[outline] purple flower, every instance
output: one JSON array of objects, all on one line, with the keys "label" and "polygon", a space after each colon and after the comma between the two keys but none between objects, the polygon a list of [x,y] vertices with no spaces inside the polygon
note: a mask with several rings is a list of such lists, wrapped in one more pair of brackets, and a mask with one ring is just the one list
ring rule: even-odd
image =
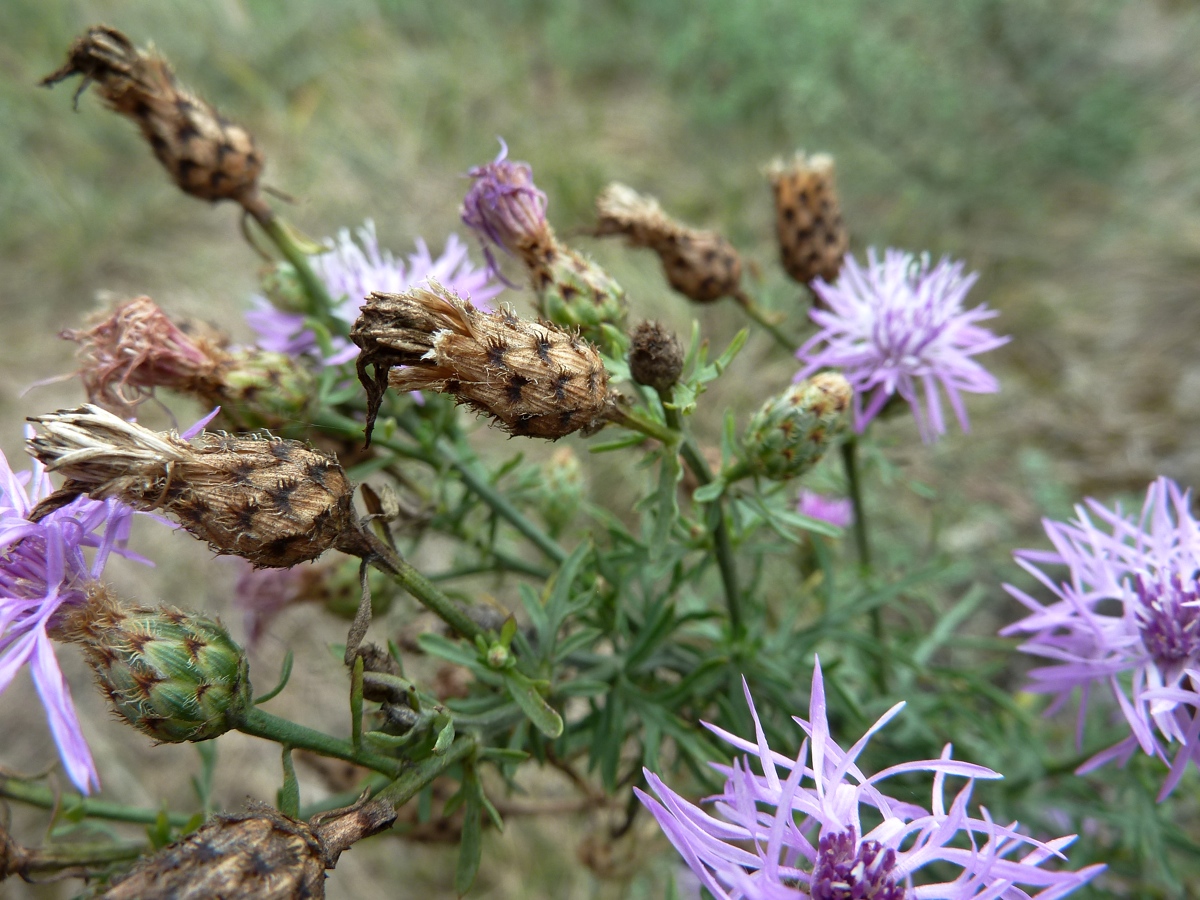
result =
[{"label": "purple flower", "polygon": [[[717,900],[788,900],[807,897],[819,900],[902,900],[918,898],[1037,897],[1043,900],[1064,896],[1096,876],[1105,867],[1092,866],[1077,872],[1053,871],[1040,866],[1074,840],[1073,835],[1044,843],[1016,832],[1017,825],[997,825],[983,808],[976,819],[967,810],[974,779],[1001,777],[990,769],[951,759],[948,744],[940,759],[901,763],[868,777],[855,762],[871,737],[904,707],[901,702],[886,713],[846,752],[829,735],[820,662],[813,673],[809,720],[794,718],[808,736],[794,760],[769,748],[748,689],[746,696],[755,725],[755,740],[746,740],[709,724],[705,727],[748,755],[730,766],[713,766],[727,777],[724,792],[710,799],[717,815],[710,815],[668,788],[656,775],[645,772],[658,801],[638,790],[638,794],[692,870]],[[933,791],[930,809],[892,799],[880,791],[879,784],[893,775],[922,771],[933,772]],[[924,867],[939,860],[960,870],[954,881],[918,884],[914,876]],[[950,775],[968,779],[947,808],[944,796],[945,782]],[[1034,894],[1015,886],[1042,889]]]},{"label": "purple flower", "polygon": [[[489,301],[503,291],[503,286],[493,281],[488,270],[474,268],[467,257],[467,247],[455,234],[449,235],[442,256],[434,259],[423,239],[416,240],[417,250],[405,261],[396,259],[390,251],[380,249],[372,220],[357,230],[357,243],[347,229],[342,229],[328,251],[311,258],[312,268],[337,303],[332,313],[348,325],[353,325],[365,297],[373,291],[398,293],[425,281],[435,280],[482,309],[491,309]],[[258,334],[258,345],[266,350],[294,355],[317,352],[317,337],[307,326],[304,314],[277,309],[265,298],[258,296],[251,298],[255,308],[246,314],[246,320]],[[358,348],[341,336],[331,338],[332,352],[322,360],[327,365],[338,365],[353,359]]]},{"label": "purple flower", "polygon": [[798,381],[827,366],[841,369],[854,388],[856,428],[860,434],[895,393],[911,405],[923,441],[932,444],[946,429],[938,386],[945,392],[963,430],[970,430],[961,392],[994,393],[1000,389],[996,379],[971,358],[1009,341],[976,324],[998,314],[983,305],[965,311],[962,302],[978,276],[963,274],[963,263],[943,259],[933,267],[928,258],[888,248],[881,262],[872,248],[865,269],[849,254],[835,285],[816,278],[811,285],[826,307],[813,309],[810,315],[821,329],[796,352],[804,366],[796,377]]},{"label": "purple flower", "polygon": [[473,182],[464,199],[461,211],[462,221],[481,238],[491,271],[499,273],[489,243],[512,255],[519,255],[551,239],[545,213],[547,202],[546,195],[534,185],[531,166],[527,163],[507,161],[508,145],[501,139],[501,151],[493,162],[468,170]]},{"label": "purple flower", "polygon": [[[37,691],[46,710],[49,725],[69,779],[85,794],[99,785],[98,775],[50,640],[57,612],[65,605],[84,603],[86,586],[98,579],[109,556],[114,553],[147,562],[124,550],[134,510],[116,500],[95,501],[82,496],[33,523],[28,517],[35,505],[53,491],[43,465],[34,461],[31,471],[15,474],[0,452],[0,692],[4,692],[22,666],[28,664]],[[91,564],[85,558],[85,548],[90,548]]]},{"label": "purple flower", "polygon": [[[1044,522],[1054,551],[1017,550],[1015,559],[1058,599],[1045,605],[1016,587],[1005,585],[1007,591],[1032,613],[1000,633],[1031,635],[1020,650],[1052,661],[1051,665],[1031,671],[1031,691],[1056,695],[1048,714],[1060,709],[1078,688],[1081,692],[1076,741],[1080,742],[1091,688],[1107,684],[1132,732],[1128,738],[1091,758],[1078,771],[1083,773],[1113,760],[1127,761],[1138,747],[1171,765],[1160,800],[1174,789],[1190,761],[1200,764],[1200,538],[1200,525],[1190,512],[1191,495],[1166,477],[1151,483],[1140,516],[1128,516],[1088,498],[1072,523]],[[1038,566],[1066,565],[1069,579],[1058,583]]]},{"label": "purple flower", "polygon": [[851,500],[844,498],[836,498],[817,493],[805,488],[800,491],[796,510],[802,515],[826,522],[840,528],[848,528],[853,522],[854,518]]},{"label": "purple flower", "polygon": [[312,570],[308,567],[294,566],[290,568],[256,568],[246,561],[237,559],[239,571],[234,591],[235,603],[243,609],[248,644],[253,648],[258,645],[273,620],[287,607],[304,599],[313,586],[314,579]]}]

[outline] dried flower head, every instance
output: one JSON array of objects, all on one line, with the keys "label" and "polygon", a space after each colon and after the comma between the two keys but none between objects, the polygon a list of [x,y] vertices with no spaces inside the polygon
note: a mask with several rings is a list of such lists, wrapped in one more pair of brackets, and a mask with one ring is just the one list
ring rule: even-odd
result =
[{"label": "dried flower head", "polygon": [[176,517],[187,531],[207,542],[217,553],[238,555],[261,567],[286,567],[315,558],[332,547],[357,556],[367,552],[352,508],[352,486],[335,458],[298,442],[267,437],[201,432],[190,440],[174,432],[158,433],[119,418],[98,407],[89,405],[30,419],[42,429],[27,442],[30,453],[69,480],[59,494],[88,494],[95,499],[114,497],[138,509],[161,509]]},{"label": "dried flower head", "polygon": [[775,200],[777,236],[784,268],[793,279],[806,285],[818,277],[830,282],[837,278],[849,246],[849,238],[843,222],[834,182],[834,159],[824,154],[808,157],[801,151],[791,161],[775,160],[767,169]]},{"label": "dried flower head", "polygon": [[946,430],[938,387],[946,394],[964,432],[969,428],[961,392],[994,393],[1000,389],[997,380],[971,357],[1004,345],[1010,338],[999,337],[976,323],[998,315],[984,304],[964,310],[964,298],[976,280],[976,274],[963,275],[963,263],[943,259],[934,266],[927,255],[919,257],[889,248],[881,261],[872,248],[865,269],[849,256],[836,285],[818,279],[811,286],[827,306],[809,313],[821,329],[796,352],[804,366],[796,376],[797,381],[827,367],[840,368],[854,388],[855,428],[861,433],[892,396],[898,394],[910,404],[924,442],[931,443]]},{"label": "dried flower head", "polygon": [[[313,270],[335,301],[332,314],[349,326],[353,324],[366,297],[373,292],[400,292],[429,280],[438,281],[479,308],[490,309],[490,303],[504,288],[488,268],[475,268],[468,257],[466,244],[454,234],[448,236],[443,253],[435,259],[424,241],[417,238],[415,252],[403,259],[380,247],[373,222],[368,219],[352,236],[348,228],[340,230],[336,238],[325,240],[329,251],[310,257]],[[358,348],[341,336],[331,336],[329,354],[321,355],[315,333],[308,328],[304,314],[294,309],[280,308],[264,297],[254,297],[255,309],[246,314],[246,320],[257,333],[259,346],[266,350],[294,356],[304,354],[321,356],[323,365],[341,365],[357,356]]]},{"label": "dried flower head", "polygon": [[84,794],[98,786],[98,776],[67,686],[49,638],[61,616],[86,603],[88,588],[100,578],[109,556],[116,554],[141,560],[125,549],[134,510],[114,499],[99,501],[80,497],[40,517],[33,515],[39,503],[51,495],[52,487],[42,464],[34,462],[30,472],[15,473],[0,452],[0,694],[9,686],[22,666],[28,666],[69,779]]},{"label": "dried flower head", "polygon": [[[1030,690],[1056,696],[1049,712],[1062,708],[1080,688],[1079,741],[1092,687],[1105,686],[1114,696],[1132,735],[1084,763],[1078,771],[1086,772],[1113,760],[1126,761],[1139,748],[1171,765],[1159,799],[1165,798],[1175,787],[1191,762],[1200,766],[1200,522],[1191,513],[1191,492],[1161,477],[1149,486],[1140,516],[1135,517],[1088,499],[1073,522],[1044,521],[1054,551],[1019,550],[1015,554],[1017,562],[1056,597],[1046,605],[1012,584],[1004,587],[1032,613],[1001,632],[1028,636],[1020,650],[1050,661],[1049,665],[1032,670]],[[1066,565],[1068,578],[1057,582],[1040,567]]]},{"label": "dried flower head", "polygon": [[634,381],[661,391],[669,390],[678,380],[682,372],[684,357],[683,347],[675,333],[657,321],[643,320],[632,330],[629,357],[630,372]]},{"label": "dried flower head", "polygon": [[[555,439],[602,421],[613,401],[603,360],[588,342],[551,324],[521,320],[509,310],[483,313],[437,284],[397,294],[371,294],[350,336],[361,350],[358,360],[359,376],[368,394],[368,436],[387,384],[398,390],[431,390],[452,394],[458,401],[495,418],[509,433]],[[368,375],[366,366],[374,365],[374,376]]]},{"label": "dried flower head", "polygon": [[613,182],[596,199],[598,219],[596,233],[600,235],[622,234],[634,246],[652,248],[659,256],[669,284],[678,292],[697,302],[705,303],[738,293],[742,269],[740,256],[729,241],[715,231],[689,228],[666,215],[656,198],[640,194],[626,185]]},{"label": "dried flower head", "polygon": [[111,109],[135,121],[154,153],[183,192],[208,201],[231,199],[248,208],[263,206],[258,194],[258,181],[264,161],[248,131],[226,120],[211,106],[178,84],[169,63],[155,52],[138,50],[122,32],[106,26],[93,26],[72,44],[66,64],[40,82],[47,87],[78,74],[83,80],[76,97],[93,82]]},{"label": "dried flower head", "polygon": [[175,900],[179,898],[244,897],[259,900],[319,900],[325,896],[325,870],[334,868],[342,852],[359,840],[390,828],[397,814],[389,803],[378,799],[316,815],[308,823],[290,817],[265,804],[253,803],[244,814],[215,818],[177,842],[144,859],[100,896],[106,900]]},{"label": "dried flower head", "polygon": [[[813,674],[809,720],[794,718],[808,736],[795,759],[770,749],[747,687],[746,696],[756,732],[750,741],[706,723],[706,727],[747,756],[730,766],[713,764],[727,778],[723,793],[711,799],[716,815],[710,815],[667,787],[655,773],[644,772],[657,800],[635,787],[636,793],[707,890],[718,900],[902,900],[913,897],[958,900],[1004,897],[1050,900],[1065,896],[1097,876],[1105,867],[1097,864],[1075,872],[1042,868],[1074,840],[1074,835],[1043,842],[993,821],[985,808],[978,819],[967,814],[974,780],[1000,778],[991,769],[951,759],[948,744],[940,759],[903,762],[870,776],[857,763],[871,736],[901,711],[903,702],[890,709],[847,751],[830,737],[820,662]],[[918,772],[934,774],[930,808],[888,797],[879,787],[887,778]],[[945,790],[948,776],[968,779],[947,808]],[[956,868],[960,872],[952,881],[936,881]]]}]

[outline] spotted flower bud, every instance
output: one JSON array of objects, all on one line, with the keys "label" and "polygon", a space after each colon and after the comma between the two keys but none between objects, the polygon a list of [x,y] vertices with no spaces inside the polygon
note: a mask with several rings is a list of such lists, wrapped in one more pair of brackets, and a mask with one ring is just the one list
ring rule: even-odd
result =
[{"label": "spotted flower bud", "polygon": [[102,584],[90,585],[85,603],[64,607],[51,632],[56,639],[79,645],[99,684],[118,715],[134,727],[158,741],[172,743],[207,740],[229,731],[252,702],[246,657],[220,624],[206,617],[168,608],[122,607]]},{"label": "spotted flower bud", "polygon": [[65,65],[41,80],[46,87],[79,74],[83,80],[76,97],[93,82],[110,108],[135,121],[154,153],[182,191],[204,200],[232,199],[249,208],[262,205],[258,195],[258,180],[264,161],[249,132],[225,119],[214,108],[178,84],[169,63],[155,52],[137,49],[123,33],[105,26],[93,26],[72,44]]},{"label": "spotted flower bud", "polygon": [[635,382],[662,391],[670,389],[678,380],[681,374],[684,360],[683,347],[675,334],[657,321],[644,320],[633,330],[629,360],[631,376]]},{"label": "spotted flower bud", "polygon": [[541,469],[542,476],[539,485],[542,515],[552,535],[558,536],[577,514],[584,500],[586,483],[579,458],[570,447],[562,447],[554,452],[550,459]]},{"label": "spotted flower bud", "polygon": [[239,555],[260,567],[286,567],[315,558],[332,547],[360,557],[370,552],[353,512],[351,484],[335,458],[294,440],[204,432],[188,441],[173,431],[160,433],[123,420],[99,407],[90,405],[30,419],[41,428],[28,442],[29,452],[69,481],[56,495],[58,503],[84,492],[96,499],[115,497],[140,510],[160,509],[171,514],[193,535],[208,542],[217,553]]},{"label": "spotted flower bud", "polygon": [[598,218],[596,233],[600,235],[623,234],[631,245],[655,250],[661,260],[666,278],[673,289],[697,302],[705,303],[738,294],[742,268],[740,257],[729,241],[715,231],[690,228],[667,216],[656,199],[639,193],[623,184],[613,182],[598,197],[596,203]]},{"label": "spotted flower bud", "polygon": [[848,425],[848,411],[853,395],[850,385],[842,375],[835,373],[822,373],[789,387],[782,395],[769,400],[755,413],[747,427],[743,440],[745,462],[752,473],[774,480],[785,480],[800,475],[818,462],[830,444]]},{"label": "spotted flower bud", "polygon": [[214,818],[179,841],[142,860],[101,895],[102,900],[175,900],[179,898],[253,897],[257,900],[319,900],[325,896],[326,870],[334,868],[341,854],[356,842],[391,827],[397,814],[387,800],[377,799],[315,816],[307,822],[292,818],[265,804],[254,803],[242,814]]},{"label": "spotted flower bud", "polygon": [[627,303],[623,289],[601,267],[558,240],[546,217],[546,195],[535,185],[529,163],[507,161],[507,146],[502,142],[501,154],[491,163],[471,169],[468,173],[474,180],[463,202],[461,219],[480,236],[490,264],[496,269],[492,246],[522,260],[528,270],[531,285],[538,297],[538,312],[544,319],[567,328],[579,328],[588,336],[599,337],[601,325],[607,323],[622,328],[627,312]]},{"label": "spotted flower bud", "polygon": [[[440,286],[433,283],[398,294],[374,293],[366,299],[350,337],[359,346],[358,373],[368,395],[368,437],[387,384],[400,391],[429,390],[452,394],[456,400],[496,419],[509,433],[555,439],[601,422],[610,410],[615,397],[608,387],[608,374],[598,353],[588,342],[551,324],[522,320],[508,309],[485,313]],[[368,365],[375,367],[373,376],[367,373]]]},{"label": "spotted flower bud", "polygon": [[836,279],[849,246],[849,238],[843,222],[834,180],[834,159],[824,154],[807,157],[800,152],[790,161],[776,160],[767,167],[767,174],[773,189],[776,212],[776,228],[782,263],[787,272],[794,280],[806,284],[819,277],[830,283]]}]

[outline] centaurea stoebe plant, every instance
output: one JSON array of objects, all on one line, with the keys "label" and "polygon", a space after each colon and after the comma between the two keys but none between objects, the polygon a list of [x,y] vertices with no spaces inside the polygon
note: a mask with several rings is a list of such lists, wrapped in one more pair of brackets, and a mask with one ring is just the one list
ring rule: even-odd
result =
[{"label": "centaurea stoebe plant", "polygon": [[62,608],[85,603],[87,587],[100,579],[109,556],[117,554],[147,562],[126,549],[134,509],[116,499],[98,501],[83,497],[35,518],[37,505],[51,495],[52,488],[44,466],[36,461],[28,472],[15,473],[0,453],[0,693],[6,689],[23,666],[28,666],[69,779],[85,794],[99,786],[99,778],[66,683],[56,659],[51,640]]},{"label": "centaurea stoebe plant", "polygon": [[[779,900],[808,897],[818,900],[901,900],[920,897],[962,900],[996,896],[1062,898],[1098,875],[1104,866],[1091,866],[1075,872],[1042,867],[1073,841],[1074,835],[1043,842],[993,821],[985,808],[976,819],[968,811],[974,780],[1002,777],[988,768],[952,759],[948,744],[939,759],[901,762],[870,776],[857,763],[871,738],[904,708],[903,702],[891,707],[847,752],[830,735],[820,661],[814,667],[808,719],[794,718],[807,735],[795,759],[770,748],[748,687],[744,691],[756,733],[748,740],[705,722],[713,733],[747,755],[729,766],[713,764],[726,778],[723,792],[709,799],[717,815],[711,815],[669,788],[655,772],[644,772],[657,799],[637,789],[637,793],[691,869],[717,900]],[[928,808],[891,798],[879,788],[889,778],[915,772],[933,773],[933,794]],[[943,862],[960,871],[952,881],[939,881],[931,872],[923,877],[920,871]],[[968,779],[947,807],[944,792],[948,776]]]},{"label": "centaurea stoebe plant", "polygon": [[[1006,585],[1008,592],[1030,610],[1030,615],[1006,627],[1001,634],[1027,636],[1020,650],[1052,662],[1031,672],[1031,691],[1055,695],[1049,714],[1062,707],[1079,690],[1081,695],[1078,732],[1081,736],[1092,690],[1099,689],[1112,693],[1132,733],[1128,738],[1090,758],[1078,771],[1087,772],[1113,760],[1127,761],[1137,749],[1166,761],[1171,768],[1159,798],[1174,790],[1190,761],[1200,763],[1200,544],[1200,525],[1191,512],[1192,495],[1168,478],[1160,478],[1150,485],[1140,515],[1131,515],[1089,499],[1072,522],[1044,522],[1054,551],[1021,550],[1015,553],[1017,562],[1056,597],[1046,604],[1017,587]],[[1043,569],[1065,565],[1067,577],[1058,581]]]},{"label": "centaurea stoebe plant", "polygon": [[882,259],[871,248],[865,268],[849,255],[833,285],[819,278],[810,283],[821,303],[809,314],[820,330],[796,352],[803,365],[796,377],[798,381],[825,367],[840,369],[855,389],[855,428],[861,433],[895,394],[910,404],[923,441],[934,442],[946,429],[941,402],[943,391],[964,431],[970,429],[962,393],[993,393],[999,390],[999,381],[971,357],[999,347],[1009,340],[977,324],[998,314],[983,304],[967,310],[963,302],[978,276],[964,273],[964,264],[944,258],[934,265],[929,258],[889,248]]}]

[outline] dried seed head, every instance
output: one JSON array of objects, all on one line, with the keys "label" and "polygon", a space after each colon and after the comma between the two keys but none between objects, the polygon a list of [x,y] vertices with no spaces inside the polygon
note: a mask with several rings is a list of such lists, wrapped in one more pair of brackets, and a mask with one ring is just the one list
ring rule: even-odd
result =
[{"label": "dried seed head", "polygon": [[849,246],[849,238],[843,222],[834,180],[834,159],[824,154],[807,157],[800,151],[790,162],[778,159],[768,166],[767,173],[773,189],[776,211],[776,228],[783,267],[794,280],[806,284],[818,277],[830,282],[836,279]]},{"label": "dried seed head", "polygon": [[193,535],[208,542],[217,553],[238,555],[258,566],[285,567],[316,558],[332,547],[357,556],[368,552],[352,508],[352,486],[335,458],[298,442],[274,438],[203,432],[189,442],[174,432],[159,433],[125,421],[98,407],[89,405],[29,419],[41,428],[28,442],[28,452],[68,479],[63,491],[88,494],[96,499],[116,497],[138,509],[161,509],[171,514]]},{"label": "dried seed head", "polygon": [[359,840],[389,828],[396,819],[396,811],[385,800],[374,800],[316,816],[307,823],[290,817],[265,804],[252,803],[244,814],[216,817],[181,840],[144,859],[100,896],[104,900],[198,900],[219,897],[242,897],[262,900],[319,900],[324,897],[325,870],[335,867],[341,853]]},{"label": "dried seed head", "polygon": [[223,118],[215,109],[178,84],[169,63],[155,52],[138,50],[122,32],[105,26],[93,26],[72,44],[66,64],[40,81],[45,87],[79,74],[84,79],[75,97],[94,82],[111,109],[135,121],[154,153],[183,192],[208,201],[232,199],[248,207],[262,204],[258,196],[258,180],[264,161],[249,132]]},{"label": "dried seed head", "polygon": [[58,640],[79,645],[93,670],[97,683],[122,719],[157,741],[171,743],[208,740],[228,731],[252,702],[246,656],[217,621],[171,608],[122,607],[99,582],[88,587],[86,603],[64,606],[52,626],[52,635]]},{"label": "dried seed head", "polygon": [[78,343],[79,373],[90,401],[125,416],[132,416],[137,405],[149,397],[157,386],[207,397],[217,382],[217,374],[229,359],[219,340],[207,334],[193,334],[170,319],[149,297],[144,296],[120,303],[103,319],[84,329],[62,331],[60,337]]},{"label": "dried seed head", "polygon": [[634,381],[661,391],[668,390],[677,382],[681,374],[684,360],[683,347],[675,334],[657,321],[646,320],[641,322],[632,332],[629,359],[630,372]]},{"label": "dried seed head", "polygon": [[848,411],[854,394],[849,382],[841,374],[829,372],[819,374],[791,386],[780,396],[768,400],[754,415],[748,425],[742,442],[746,461],[752,472],[773,480],[785,480],[800,475],[818,462],[834,438],[846,429],[849,420]]},{"label": "dried seed head", "polygon": [[621,183],[612,183],[598,197],[596,203],[598,218],[596,233],[600,235],[623,234],[632,245],[653,249],[659,255],[668,283],[678,292],[697,302],[705,303],[738,293],[742,267],[739,254],[727,240],[715,231],[692,229],[667,216],[655,198],[641,194]]},{"label": "dried seed head", "polygon": [[601,326],[607,323],[623,331],[628,306],[623,288],[598,265],[569,247],[556,240],[535,257],[531,256],[528,262],[532,286],[538,296],[538,312],[544,319],[568,329],[580,329],[585,335],[599,339]]},{"label": "dried seed head", "polygon": [[[350,337],[360,348],[357,372],[368,394],[368,436],[387,384],[401,391],[430,390],[452,394],[456,400],[495,418],[509,433],[554,439],[599,422],[609,412],[613,397],[608,388],[608,374],[597,351],[583,339],[553,325],[522,320],[509,310],[481,312],[439,285],[430,284],[399,294],[372,293],[365,302]],[[374,365],[374,377],[367,374],[366,366]]]}]

